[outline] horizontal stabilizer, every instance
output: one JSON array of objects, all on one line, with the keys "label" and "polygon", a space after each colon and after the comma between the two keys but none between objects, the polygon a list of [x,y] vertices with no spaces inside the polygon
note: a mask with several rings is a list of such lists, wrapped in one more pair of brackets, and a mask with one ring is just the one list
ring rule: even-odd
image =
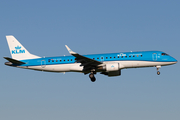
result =
[{"label": "horizontal stabilizer", "polygon": [[27,64],[25,63],[11,58],[5,57],[4,56],[5,59],[14,64],[19,64],[19,65],[23,64]]}]

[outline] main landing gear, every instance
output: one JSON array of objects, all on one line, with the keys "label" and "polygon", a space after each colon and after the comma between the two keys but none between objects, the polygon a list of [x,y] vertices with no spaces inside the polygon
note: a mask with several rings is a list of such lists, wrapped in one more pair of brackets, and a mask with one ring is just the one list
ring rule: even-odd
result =
[{"label": "main landing gear", "polygon": [[159,68],[160,70],[161,66],[156,66],[157,70],[157,75],[160,75]]},{"label": "main landing gear", "polygon": [[97,73],[95,71],[91,71],[90,75],[89,73],[89,77],[93,83],[94,81],[95,83],[96,79],[94,75],[95,74]]}]

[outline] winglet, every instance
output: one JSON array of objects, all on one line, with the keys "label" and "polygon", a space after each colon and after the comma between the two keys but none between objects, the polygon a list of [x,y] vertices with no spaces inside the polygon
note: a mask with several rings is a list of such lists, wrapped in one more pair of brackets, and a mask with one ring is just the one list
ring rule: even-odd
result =
[{"label": "winglet", "polygon": [[72,51],[66,44],[65,46],[70,54],[77,54],[77,53]]}]

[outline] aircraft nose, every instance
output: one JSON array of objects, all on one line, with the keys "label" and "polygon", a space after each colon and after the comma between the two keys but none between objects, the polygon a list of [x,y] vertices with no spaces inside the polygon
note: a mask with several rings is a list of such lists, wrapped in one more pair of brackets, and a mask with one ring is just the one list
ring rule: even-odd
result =
[{"label": "aircraft nose", "polygon": [[177,63],[178,61],[174,58],[173,57],[171,58],[173,62]]}]

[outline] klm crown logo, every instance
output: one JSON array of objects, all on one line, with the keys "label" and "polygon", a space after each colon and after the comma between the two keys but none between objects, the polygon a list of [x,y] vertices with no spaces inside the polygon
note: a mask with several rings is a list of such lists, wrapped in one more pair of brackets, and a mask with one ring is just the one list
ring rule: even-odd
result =
[{"label": "klm crown logo", "polygon": [[126,54],[122,53],[121,53],[117,56],[126,56]]},{"label": "klm crown logo", "polygon": [[22,47],[19,46],[15,47],[15,49],[22,49],[20,48]]},{"label": "klm crown logo", "polygon": [[12,50],[12,54],[18,54],[25,53],[25,50],[21,50],[21,46],[17,46],[16,48],[15,46],[15,50]]}]

